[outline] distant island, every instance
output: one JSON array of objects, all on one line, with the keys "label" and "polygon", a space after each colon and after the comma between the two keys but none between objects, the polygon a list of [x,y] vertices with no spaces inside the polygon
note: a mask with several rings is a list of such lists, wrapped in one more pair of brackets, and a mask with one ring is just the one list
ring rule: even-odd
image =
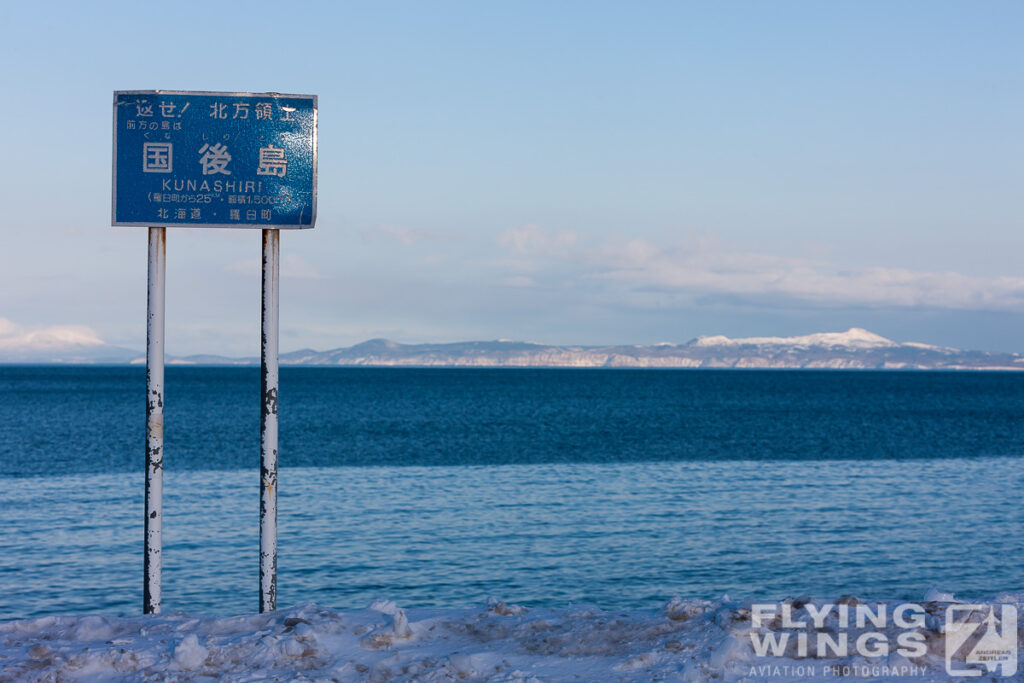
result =
[{"label": "distant island", "polygon": [[[306,349],[281,354],[281,365],[306,366],[437,367],[565,367],[588,368],[723,368],[941,370],[1024,370],[1024,356],[1017,353],[971,351],[912,342],[896,342],[858,327],[843,332],[810,334],[805,336],[733,338],[721,336],[701,336],[682,344],[619,346],[566,346],[504,340],[424,344],[403,344],[379,338],[351,346],[325,351]],[[142,352],[111,346],[96,338],[62,345],[49,340],[43,348],[0,348],[0,363],[139,364],[146,362]],[[234,358],[212,355],[167,357],[168,364],[189,365],[258,365],[258,358]]]}]

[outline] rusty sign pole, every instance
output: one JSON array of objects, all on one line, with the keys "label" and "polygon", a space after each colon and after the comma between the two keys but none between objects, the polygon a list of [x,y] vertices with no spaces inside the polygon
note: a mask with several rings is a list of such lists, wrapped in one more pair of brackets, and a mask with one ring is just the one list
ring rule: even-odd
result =
[{"label": "rusty sign pole", "polygon": [[146,397],[146,449],[143,614],[159,614],[161,609],[162,495],[164,375],[164,321],[166,253],[166,229],[162,227],[149,227],[148,258],[147,348]]},{"label": "rusty sign pole", "polygon": [[262,324],[261,347],[261,486],[260,513],[260,612],[276,610],[277,550],[278,429],[278,396],[279,382],[278,349],[280,230],[265,228],[262,232]]},{"label": "rusty sign pole", "polygon": [[167,227],[261,229],[263,241],[262,284],[260,523],[260,612],[276,609],[277,538],[280,230],[315,228],[317,207],[317,96],[300,94],[151,90],[126,90],[113,92],[112,226],[149,227],[145,502],[143,610],[147,615],[161,612],[162,490],[163,454],[165,251]]}]

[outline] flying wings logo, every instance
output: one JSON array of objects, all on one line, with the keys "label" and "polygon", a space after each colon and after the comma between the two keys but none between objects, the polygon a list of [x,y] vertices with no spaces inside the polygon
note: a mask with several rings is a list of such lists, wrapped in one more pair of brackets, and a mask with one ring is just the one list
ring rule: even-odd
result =
[{"label": "flying wings logo", "polygon": [[946,613],[946,645],[945,660],[947,673],[954,676],[974,677],[983,675],[982,667],[992,674],[998,669],[1003,677],[1013,676],[1017,671],[1017,611],[1014,605],[1000,604],[997,616],[997,605],[973,604],[955,604],[948,607]]}]

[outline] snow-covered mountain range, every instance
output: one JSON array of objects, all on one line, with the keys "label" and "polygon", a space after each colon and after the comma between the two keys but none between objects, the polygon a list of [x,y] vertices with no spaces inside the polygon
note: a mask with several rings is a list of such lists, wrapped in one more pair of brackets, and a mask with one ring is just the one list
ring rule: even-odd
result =
[{"label": "snow-covered mountain range", "polygon": [[[665,343],[647,346],[563,346],[505,340],[425,344],[402,344],[379,338],[351,346],[322,351],[307,349],[281,354],[281,365],[447,367],[583,367],[634,368],[792,368],[952,370],[957,369],[1024,370],[1024,354],[970,351],[911,342],[896,342],[858,327],[842,332],[818,333],[804,336],[732,338],[721,336],[701,336],[682,344]],[[107,345],[94,336],[77,333],[63,339],[52,334],[35,341],[23,338],[18,345],[0,343],[0,363],[42,362],[87,363],[144,363],[143,353]],[[258,359],[204,355],[167,358],[168,364],[219,365],[245,365],[258,363]]]},{"label": "snow-covered mountain range", "polygon": [[524,342],[501,341],[406,345],[384,340],[373,340],[350,347],[321,352],[306,350],[281,355],[282,364],[375,366],[529,367],[794,368],[881,369],[1024,369],[1024,356],[1017,354],[966,351],[911,342],[898,343],[858,327],[839,333],[823,333],[793,337],[759,337],[732,339],[724,336],[703,336],[682,344],[660,344],[649,346],[558,346]]}]

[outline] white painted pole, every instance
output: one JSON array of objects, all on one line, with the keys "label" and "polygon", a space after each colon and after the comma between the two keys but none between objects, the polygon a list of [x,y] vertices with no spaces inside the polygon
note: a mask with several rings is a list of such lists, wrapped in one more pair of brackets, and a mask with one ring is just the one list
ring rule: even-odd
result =
[{"label": "white painted pole", "polygon": [[146,453],[143,614],[159,614],[161,609],[162,495],[163,448],[164,366],[164,327],[166,251],[166,229],[162,227],[149,227],[148,262],[147,362],[146,383]]},{"label": "white painted pole", "polygon": [[278,366],[279,266],[280,245],[278,229],[264,229],[262,260],[262,331],[261,354],[261,489],[260,512],[260,612],[276,610],[277,548],[278,431],[278,404],[279,370]]}]

